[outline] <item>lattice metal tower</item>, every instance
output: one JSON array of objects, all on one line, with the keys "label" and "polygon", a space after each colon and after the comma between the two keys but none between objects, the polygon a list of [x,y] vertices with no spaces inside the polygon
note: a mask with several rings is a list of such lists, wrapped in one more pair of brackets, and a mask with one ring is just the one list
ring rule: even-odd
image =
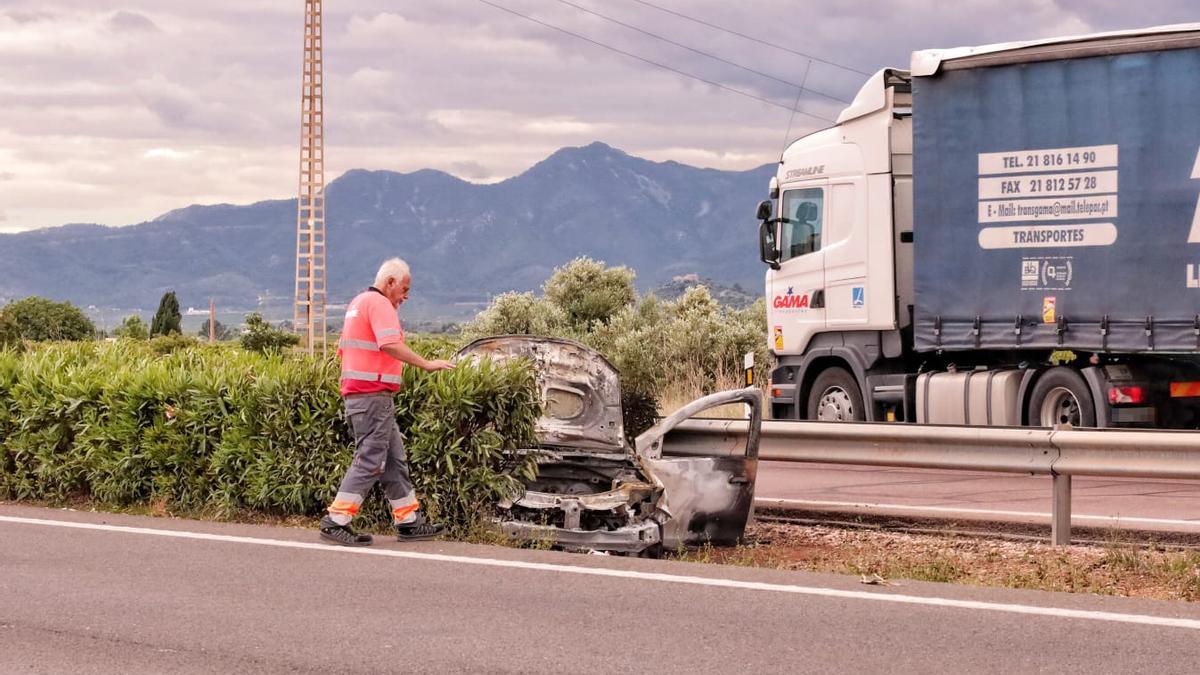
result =
[{"label": "lattice metal tower", "polygon": [[322,0],[305,0],[304,60],[303,65],[298,208],[297,217],[297,254],[294,327],[301,337],[301,348],[308,353],[326,353],[326,277],[325,196],[324,192],[323,147]]}]

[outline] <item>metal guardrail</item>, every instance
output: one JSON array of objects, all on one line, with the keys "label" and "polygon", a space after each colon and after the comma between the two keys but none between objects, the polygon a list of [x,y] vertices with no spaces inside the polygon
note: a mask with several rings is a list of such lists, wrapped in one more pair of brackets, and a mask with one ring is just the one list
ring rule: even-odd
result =
[{"label": "metal guardrail", "polygon": [[[1071,521],[1071,479],[1072,475],[1145,478],[1200,479],[1200,433],[1187,431],[1001,428],[891,424],[763,421],[758,455],[761,460],[1036,474],[1052,476],[1052,500],[1051,539],[1055,545],[1069,545]],[[681,423],[664,440],[664,455],[693,455],[737,454],[743,451],[748,430],[746,420],[691,419]]]}]

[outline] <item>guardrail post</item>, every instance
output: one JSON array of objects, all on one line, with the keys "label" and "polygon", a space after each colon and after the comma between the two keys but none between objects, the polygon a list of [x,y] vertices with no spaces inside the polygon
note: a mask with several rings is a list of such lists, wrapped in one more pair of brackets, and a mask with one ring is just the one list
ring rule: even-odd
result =
[{"label": "guardrail post", "polygon": [[1065,546],[1070,545],[1071,514],[1071,475],[1052,474],[1052,544],[1056,546]]}]

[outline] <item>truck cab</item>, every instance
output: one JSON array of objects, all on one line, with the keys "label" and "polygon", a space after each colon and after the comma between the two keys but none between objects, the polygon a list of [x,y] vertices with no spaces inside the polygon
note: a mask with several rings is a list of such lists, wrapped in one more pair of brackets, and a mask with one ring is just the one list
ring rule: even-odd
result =
[{"label": "truck cab", "polygon": [[[885,68],[870,78],[837,120],[837,126],[802,137],[786,149],[770,188],[772,202],[765,203],[773,217],[765,220],[759,232],[764,253],[769,340],[779,364],[772,386],[772,407],[777,417],[868,419],[858,391],[867,367],[881,356],[900,357],[902,349],[901,331],[911,323],[912,289],[912,116],[910,79],[906,71]],[[825,365],[840,369],[841,391],[831,391],[825,403],[796,400],[812,384],[797,380],[797,375]]]}]

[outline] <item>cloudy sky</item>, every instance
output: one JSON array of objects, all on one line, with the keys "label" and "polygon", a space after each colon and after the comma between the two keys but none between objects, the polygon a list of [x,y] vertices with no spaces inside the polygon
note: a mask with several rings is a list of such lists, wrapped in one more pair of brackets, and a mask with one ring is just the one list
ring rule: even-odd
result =
[{"label": "cloudy sky", "polygon": [[[332,0],[325,7],[327,180],[351,168],[410,170],[434,167],[473,181],[495,181],[519,173],[560,147],[600,140],[644,157],[726,169],[750,168],[776,159],[785,138],[826,126],[862,83],[864,73],[886,65],[906,67],[911,50],[1010,41],[1198,20],[1191,0],[1033,0],[883,1],[854,0]],[[303,0],[0,0],[0,233],[79,222],[127,225],[191,203],[244,202],[293,196],[296,188]],[[790,111],[802,82],[806,87],[794,119]]]}]

